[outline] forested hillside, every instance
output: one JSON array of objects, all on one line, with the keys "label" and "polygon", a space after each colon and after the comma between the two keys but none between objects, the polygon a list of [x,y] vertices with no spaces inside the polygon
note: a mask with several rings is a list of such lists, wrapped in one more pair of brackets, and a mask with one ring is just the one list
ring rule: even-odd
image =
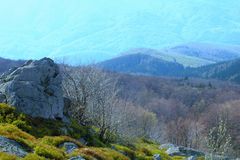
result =
[{"label": "forested hillside", "polygon": [[122,56],[109,60],[99,64],[98,66],[104,68],[104,69],[119,72],[126,73],[130,73],[144,75],[165,76],[180,76],[184,69],[183,65],[180,64],[175,62],[171,62],[148,55],[144,54],[129,54],[131,55],[126,55]]},{"label": "forested hillside", "polygon": [[212,80],[191,79],[181,78],[176,79],[149,77],[141,76],[121,75],[119,78],[119,86],[122,88],[121,97],[135,105],[143,108],[154,113],[158,119],[160,128],[156,131],[153,131],[151,134],[156,140],[172,142],[172,143],[186,146],[190,146],[194,148],[204,148],[205,143],[204,136],[208,135],[208,130],[217,124],[220,117],[223,116],[227,121],[227,125],[233,139],[233,145],[236,150],[240,151],[239,149],[240,140],[238,134],[240,128],[238,124],[240,112],[239,108],[240,86],[218,81]]},{"label": "forested hillside", "polygon": [[240,59],[235,59],[237,60],[228,61],[210,65],[201,67],[194,69],[190,68],[186,69],[186,73],[185,71],[186,76],[196,77],[205,78],[217,79],[227,81],[231,81],[240,84]]},{"label": "forested hillside", "polygon": [[141,54],[133,54],[131,55],[126,55],[122,56],[100,63],[99,66],[106,70],[123,73],[136,74],[143,75],[156,76],[160,76],[183,77],[193,77],[205,79],[215,79],[219,80],[235,82],[236,83],[240,83],[240,70],[239,72],[240,64],[240,59],[231,60],[217,63],[195,68],[191,67],[186,67],[176,62],[169,62],[159,58],[153,56]]}]

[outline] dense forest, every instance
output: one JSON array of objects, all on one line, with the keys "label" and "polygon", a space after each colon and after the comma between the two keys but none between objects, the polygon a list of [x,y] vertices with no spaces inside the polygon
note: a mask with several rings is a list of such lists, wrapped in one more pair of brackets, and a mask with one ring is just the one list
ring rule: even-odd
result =
[{"label": "dense forest", "polygon": [[[240,86],[214,80],[208,80],[184,78],[173,79],[167,78],[162,78],[139,76],[121,75],[119,79],[119,86],[122,88],[121,97],[135,105],[145,109],[145,110],[153,112],[156,116],[159,124],[159,131],[153,131],[152,136],[157,140],[170,142],[181,145],[193,147],[194,148],[203,149],[205,144],[204,137],[208,134],[208,130],[217,124],[219,119],[224,117],[227,123],[227,125],[233,139],[234,148],[238,153],[240,140],[238,134],[240,129],[238,124],[239,120],[239,106]],[[159,135],[153,134],[155,133],[159,133]]]}]

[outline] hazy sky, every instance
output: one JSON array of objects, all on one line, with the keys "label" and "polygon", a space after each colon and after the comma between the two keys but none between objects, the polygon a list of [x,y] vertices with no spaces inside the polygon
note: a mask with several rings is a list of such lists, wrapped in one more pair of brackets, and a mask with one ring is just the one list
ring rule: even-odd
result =
[{"label": "hazy sky", "polygon": [[75,58],[84,60],[99,60],[111,57],[132,48],[136,48],[143,47],[159,49],[163,47],[184,43],[193,42],[202,42],[231,44],[240,45],[240,0],[0,0],[0,57],[15,58],[15,59],[22,58],[26,59],[31,58],[40,58],[44,56],[57,57],[64,57]]}]

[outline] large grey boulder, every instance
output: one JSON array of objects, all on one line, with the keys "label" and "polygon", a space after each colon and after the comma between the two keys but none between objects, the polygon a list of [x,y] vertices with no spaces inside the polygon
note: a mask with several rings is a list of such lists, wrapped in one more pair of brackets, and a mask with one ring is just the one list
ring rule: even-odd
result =
[{"label": "large grey boulder", "polygon": [[0,136],[0,152],[4,152],[15,155],[19,157],[25,157],[27,154],[26,150],[18,143],[16,141],[12,140],[9,139],[4,137]]},{"label": "large grey boulder", "polygon": [[30,115],[34,117],[51,118],[63,118],[63,109],[64,105],[62,88],[61,87],[62,79],[58,65],[54,63],[54,61],[48,58],[44,58],[36,61],[28,61],[22,66],[18,68],[14,68],[3,74],[0,78],[0,102],[4,102],[16,107],[20,111]]}]

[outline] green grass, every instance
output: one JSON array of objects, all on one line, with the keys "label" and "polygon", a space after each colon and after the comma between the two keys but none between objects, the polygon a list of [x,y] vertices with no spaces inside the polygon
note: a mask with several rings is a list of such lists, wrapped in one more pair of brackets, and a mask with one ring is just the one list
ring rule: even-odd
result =
[{"label": "green grass", "polygon": [[93,159],[102,160],[131,160],[128,157],[114,150],[109,148],[93,147],[84,147],[79,149],[72,154],[72,156],[80,155],[86,159],[87,160],[95,160]]},{"label": "green grass", "polygon": [[160,150],[159,148],[159,144],[153,142],[145,139],[140,139],[131,145],[129,147],[117,144],[113,144],[113,148],[114,148],[118,151],[126,155],[132,159],[147,160],[152,160],[153,156],[156,154],[160,154],[163,160],[170,160],[173,158],[166,154],[164,150]]},{"label": "green grass", "polygon": [[32,149],[35,145],[37,142],[36,138],[33,136],[21,130],[15,126],[11,124],[0,124],[0,135],[6,137],[10,139],[12,139]]},{"label": "green grass", "polygon": [[[166,154],[164,150],[159,150],[159,144],[153,142],[145,139],[140,139],[132,143],[128,143],[124,145],[116,144],[105,144],[98,139],[97,128],[86,127],[78,125],[74,120],[71,124],[66,124],[60,121],[54,120],[50,120],[35,118],[35,119],[16,112],[15,108],[4,104],[0,104],[0,135],[16,141],[26,148],[29,153],[26,157],[22,158],[17,157],[6,153],[0,153],[0,160],[42,160],[46,159],[55,160],[63,160],[68,159],[71,157],[80,155],[87,160],[128,160],[132,159],[145,160],[152,160],[154,154],[160,154],[163,160],[181,160],[185,157],[171,157]],[[68,155],[65,151],[65,149],[59,146],[65,142],[71,142],[76,144],[79,148],[72,153]],[[83,145],[76,139],[83,138],[88,142],[88,146]]]},{"label": "green grass", "polygon": [[64,152],[64,150],[57,148],[53,146],[48,145],[40,143],[41,144],[36,145],[35,149],[34,147],[34,152],[35,154],[46,158],[58,160],[64,160],[66,156]]},{"label": "green grass", "polygon": [[0,152],[0,159],[3,160],[17,160],[17,157],[13,155],[8,154],[6,153]]},{"label": "green grass", "polygon": [[41,143],[54,146],[57,147],[61,144],[63,144],[65,142],[70,142],[74,143],[79,147],[83,147],[83,145],[78,141],[70,137],[66,136],[46,136],[40,139]]},{"label": "green grass", "polygon": [[0,123],[5,123],[12,124],[26,131],[29,131],[31,128],[31,126],[27,124],[26,116],[23,114],[18,113],[15,108],[6,104],[2,103],[0,103]]},{"label": "green grass", "polygon": [[36,154],[31,153],[29,154],[25,157],[24,156],[23,160],[43,160],[47,159]]}]

